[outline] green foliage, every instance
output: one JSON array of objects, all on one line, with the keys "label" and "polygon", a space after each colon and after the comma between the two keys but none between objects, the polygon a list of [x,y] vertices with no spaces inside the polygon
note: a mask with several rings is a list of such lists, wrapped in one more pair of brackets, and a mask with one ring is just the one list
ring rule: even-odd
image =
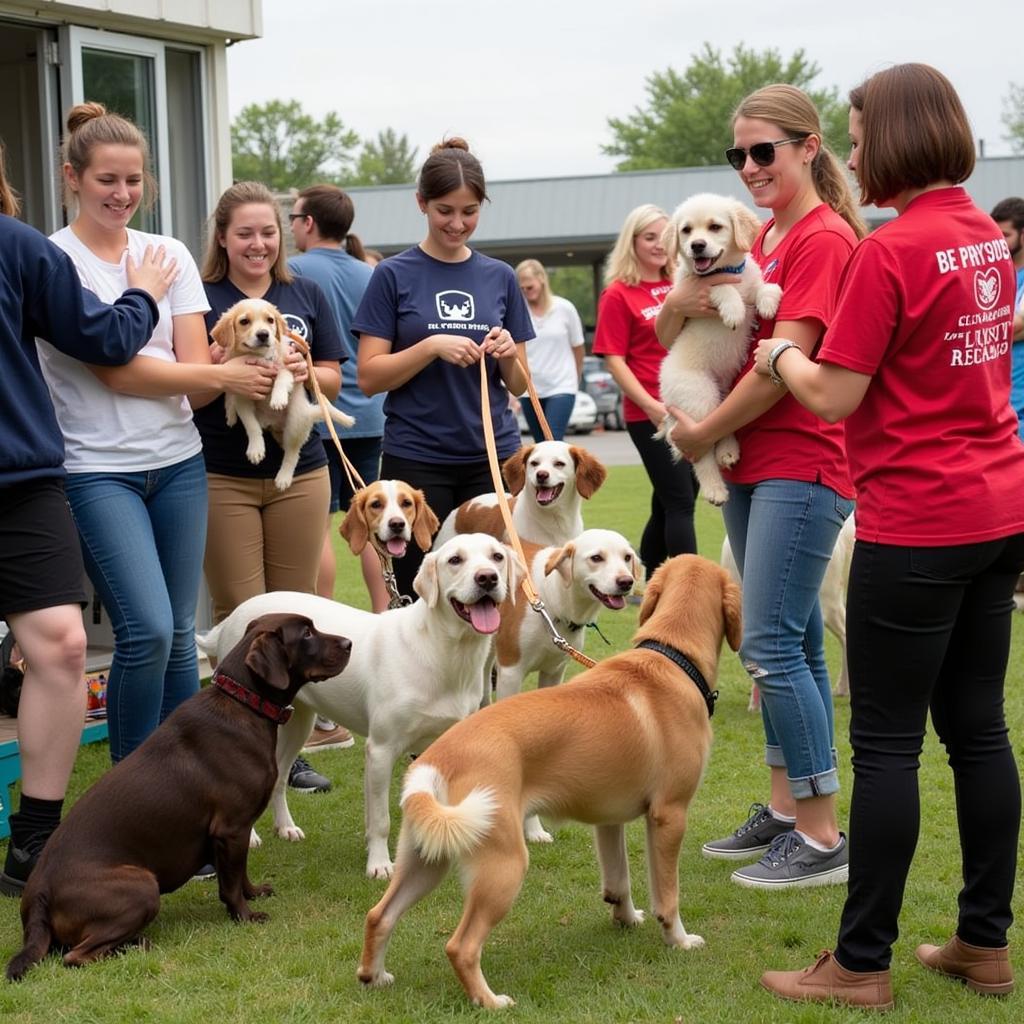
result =
[{"label": "green foliage", "polygon": [[234,179],[261,181],[274,191],[302,188],[317,182],[341,183],[346,179],[353,160],[352,150],[359,144],[358,135],[346,129],[338,114],[332,111],[319,121],[304,112],[299,101],[272,100],[262,105],[252,103],[243,109],[231,127],[233,171]]},{"label": "green foliage", "polygon": [[1010,144],[1014,154],[1024,154],[1024,85],[1014,83],[1010,83],[1008,93],[1003,102],[1002,121],[1008,132],[1004,137]]},{"label": "green foliage", "polygon": [[593,326],[596,321],[596,305],[594,289],[594,280],[592,268],[588,266],[564,266],[546,268],[552,293],[564,297],[574,305],[580,316],[585,328],[589,325]]},{"label": "green foliage", "polygon": [[682,73],[670,68],[653,74],[646,80],[647,103],[625,118],[608,118],[615,141],[602,147],[603,152],[624,158],[616,165],[619,171],[724,164],[724,150],[732,145],[731,117],[739,102],[752,91],[772,83],[790,83],[807,91],[819,110],[827,143],[838,152],[845,152],[847,135],[847,109],[834,86],[822,89],[810,88],[821,71],[818,65],[808,60],[803,49],[797,49],[787,61],[776,48],[758,52],[739,43],[726,59],[707,42]]},{"label": "green foliage", "polygon": [[398,136],[395,130],[389,127],[379,132],[376,138],[365,141],[357,162],[354,175],[348,183],[355,185],[377,185],[404,184],[414,181],[416,176],[416,148],[411,146],[406,133]]}]

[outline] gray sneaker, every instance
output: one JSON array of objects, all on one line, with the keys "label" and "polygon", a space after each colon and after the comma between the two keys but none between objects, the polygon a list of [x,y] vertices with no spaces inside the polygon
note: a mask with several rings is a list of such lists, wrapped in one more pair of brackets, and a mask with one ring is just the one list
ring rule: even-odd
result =
[{"label": "gray sneaker", "polygon": [[833,851],[822,852],[809,845],[794,831],[789,831],[775,839],[767,851],[757,863],[733,872],[731,877],[734,882],[745,887],[765,889],[778,889],[818,886],[846,883],[848,876],[848,847],[845,834],[840,833],[840,843]]},{"label": "gray sneaker", "polygon": [[780,821],[773,816],[767,806],[759,803],[755,803],[751,806],[748,819],[728,837],[707,842],[703,845],[702,852],[705,857],[719,859],[748,859],[768,849],[773,840],[779,835],[792,830],[793,824]]}]

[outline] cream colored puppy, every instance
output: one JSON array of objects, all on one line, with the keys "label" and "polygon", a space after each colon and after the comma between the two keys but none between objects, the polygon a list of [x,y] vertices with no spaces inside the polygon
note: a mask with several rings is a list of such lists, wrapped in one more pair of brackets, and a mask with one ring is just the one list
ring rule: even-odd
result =
[{"label": "cream colored puppy", "polygon": [[[778,285],[764,283],[759,265],[748,255],[760,226],[757,217],[738,200],[711,194],[697,194],[676,208],[665,230],[665,247],[671,258],[678,258],[676,284],[688,277],[727,273],[734,275],[735,283],[712,286],[708,297],[720,316],[688,319],[663,360],[660,372],[660,397],[665,404],[677,406],[698,421],[706,418],[718,405],[747,358],[755,312],[766,319],[776,314],[782,293]],[[737,440],[731,435],[718,441],[713,450],[693,464],[702,495],[713,505],[723,505],[729,496],[718,466],[734,466],[740,456]],[[678,459],[681,454],[668,437],[676,422],[669,415],[656,436],[664,437]]]},{"label": "cream colored puppy", "polygon": [[[271,392],[266,399],[255,402],[247,398],[229,393],[225,394],[226,421],[231,427],[240,419],[245,429],[248,441],[246,456],[253,465],[262,462],[266,453],[263,429],[269,429],[285,453],[275,480],[276,487],[283,491],[291,485],[301,449],[315,423],[323,421],[323,413],[319,405],[310,401],[304,387],[296,388],[293,374],[285,367],[285,357],[289,349],[286,324],[275,306],[261,299],[244,299],[224,312],[209,334],[224,351],[224,359],[257,358],[269,361],[279,367]],[[331,419],[344,427],[351,427],[355,420],[328,403]]]},{"label": "cream colored puppy", "polygon": [[697,556],[680,555],[661,565],[646,587],[634,649],[610,657],[565,685],[522,693],[481,710],[433,743],[406,773],[402,799],[403,815],[395,874],[382,900],[367,914],[364,944],[357,976],[366,985],[386,985],[393,981],[384,964],[387,943],[402,914],[439,884],[453,865],[458,865],[465,895],[462,919],[445,947],[450,961],[472,1003],[490,1008],[510,1007],[512,998],[492,991],[480,969],[485,938],[510,909],[524,880],[529,858],[521,824],[527,814],[544,812],[594,825],[605,902],[611,904],[613,922],[632,927],[644,920],[632,900],[623,824],[641,816],[646,819],[651,898],[664,943],[682,949],[698,948],[704,940],[685,931],[679,914],[678,861],[690,804],[700,782],[712,741],[710,714],[722,638],[738,648],[741,633],[740,590],[721,567]]},{"label": "cream colored puppy", "polygon": [[251,598],[197,642],[201,650],[220,659],[244,634],[249,623],[264,613],[285,612],[307,615],[318,629],[352,637],[352,653],[345,672],[317,685],[314,692],[296,699],[292,718],[278,730],[278,779],[271,799],[275,831],[282,837],[296,842],[305,836],[290,814],[287,798],[287,771],[309,736],[317,713],[366,738],[364,789],[368,853],[366,874],[383,879],[391,875],[389,791],[394,765],[403,754],[420,752],[446,729],[479,707],[481,675],[500,621],[500,605],[518,586],[523,569],[512,550],[489,535],[471,534],[458,537],[426,556],[413,583],[420,600],[410,605],[374,614],[307,593],[275,592]]}]

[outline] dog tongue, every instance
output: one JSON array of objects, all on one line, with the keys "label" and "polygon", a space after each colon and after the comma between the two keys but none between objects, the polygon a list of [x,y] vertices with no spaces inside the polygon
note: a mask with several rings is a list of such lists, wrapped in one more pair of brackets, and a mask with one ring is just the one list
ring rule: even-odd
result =
[{"label": "dog tongue", "polygon": [[402,537],[392,537],[386,543],[386,547],[389,554],[396,557],[403,557],[407,549],[407,543]]},{"label": "dog tongue", "polygon": [[698,257],[694,259],[694,265],[698,272],[703,272],[709,269],[712,265],[714,261],[708,257]]},{"label": "dog tongue", "polygon": [[472,625],[477,632],[483,634],[490,634],[496,631],[500,625],[500,615],[497,605],[489,597],[484,597],[474,604],[467,605]]},{"label": "dog tongue", "polygon": [[554,499],[555,493],[555,488],[549,487],[538,487],[536,493],[537,502],[544,503],[549,502]]},{"label": "dog tongue", "polygon": [[605,603],[608,608],[615,610],[621,610],[625,604],[625,598],[620,595],[605,595]]}]

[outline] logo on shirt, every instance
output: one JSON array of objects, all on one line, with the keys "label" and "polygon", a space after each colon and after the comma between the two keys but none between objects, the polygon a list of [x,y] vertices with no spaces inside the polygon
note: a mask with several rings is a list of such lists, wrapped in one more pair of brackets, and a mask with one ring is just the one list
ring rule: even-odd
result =
[{"label": "logo on shirt", "polygon": [[283,316],[288,331],[295,334],[305,341],[309,341],[309,331],[308,326],[302,318],[296,315],[289,313],[284,313]]},{"label": "logo on shirt", "polygon": [[435,299],[437,312],[440,319],[449,322],[453,321],[462,323],[472,321],[475,315],[475,303],[472,294],[457,290],[449,290],[436,293]]},{"label": "logo on shirt", "polygon": [[763,269],[762,275],[765,279],[776,270],[779,264],[778,258],[772,258]]},{"label": "logo on shirt", "polygon": [[996,304],[999,298],[1001,287],[1001,280],[998,272],[993,266],[983,272],[975,270],[974,279],[974,286],[975,296],[978,306],[983,310],[989,310]]}]

